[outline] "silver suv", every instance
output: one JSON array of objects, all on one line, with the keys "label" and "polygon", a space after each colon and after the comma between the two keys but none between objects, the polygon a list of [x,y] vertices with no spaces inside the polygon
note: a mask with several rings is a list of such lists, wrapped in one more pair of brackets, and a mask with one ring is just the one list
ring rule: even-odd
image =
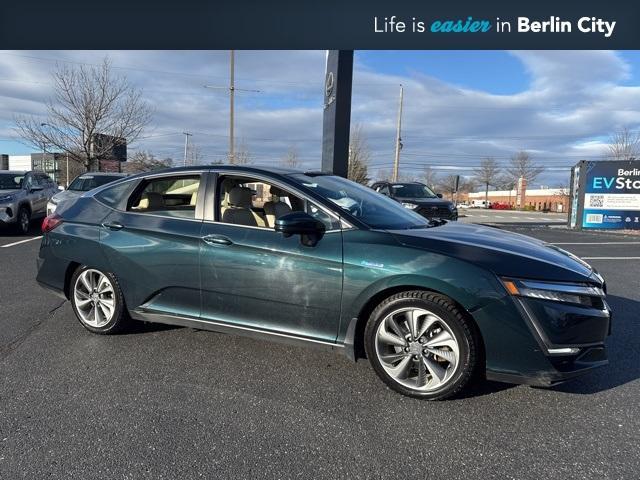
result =
[{"label": "silver suv", "polygon": [[0,171],[0,226],[7,225],[15,227],[20,234],[27,234],[32,219],[46,216],[47,201],[58,192],[58,188],[54,181],[45,173],[33,171]]}]

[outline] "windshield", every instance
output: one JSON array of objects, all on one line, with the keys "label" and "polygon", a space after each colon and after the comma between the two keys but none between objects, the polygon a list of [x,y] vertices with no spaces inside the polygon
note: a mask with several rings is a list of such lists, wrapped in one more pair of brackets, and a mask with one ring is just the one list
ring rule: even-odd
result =
[{"label": "windshield", "polygon": [[369,188],[337,176],[329,175],[319,175],[315,176],[302,174],[294,174],[290,176],[298,181],[306,188],[313,191],[332,202],[340,208],[357,218],[370,227],[378,229],[398,229],[421,228],[429,226],[426,219],[414,212],[405,208],[398,202],[376,192]]},{"label": "windshield", "polygon": [[21,189],[24,178],[24,174],[9,174],[5,173],[0,175],[0,190]]},{"label": "windshield", "polygon": [[435,198],[436,194],[425,185],[419,184],[392,184],[391,187],[394,196],[405,198]]},{"label": "windshield", "polygon": [[85,192],[98,187],[117,180],[122,177],[110,175],[82,175],[73,180],[71,184],[69,185],[68,190]]}]

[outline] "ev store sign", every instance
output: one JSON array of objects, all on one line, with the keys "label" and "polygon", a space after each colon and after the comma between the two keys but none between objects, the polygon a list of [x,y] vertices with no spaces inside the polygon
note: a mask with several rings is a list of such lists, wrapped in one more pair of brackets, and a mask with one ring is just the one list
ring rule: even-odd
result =
[{"label": "ev store sign", "polygon": [[640,161],[601,161],[599,162],[582,162],[578,164],[579,169],[573,172],[581,177],[578,186],[584,195],[578,195],[579,203],[577,215],[583,228],[614,229],[640,229]]}]

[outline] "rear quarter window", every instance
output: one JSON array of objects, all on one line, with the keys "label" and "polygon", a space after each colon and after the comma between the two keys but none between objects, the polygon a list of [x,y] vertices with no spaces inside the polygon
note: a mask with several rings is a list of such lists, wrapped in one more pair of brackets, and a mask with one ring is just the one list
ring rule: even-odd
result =
[{"label": "rear quarter window", "polygon": [[107,188],[95,194],[95,198],[101,202],[113,208],[120,210],[126,210],[126,206],[128,198],[139,182],[137,181],[126,181]]}]

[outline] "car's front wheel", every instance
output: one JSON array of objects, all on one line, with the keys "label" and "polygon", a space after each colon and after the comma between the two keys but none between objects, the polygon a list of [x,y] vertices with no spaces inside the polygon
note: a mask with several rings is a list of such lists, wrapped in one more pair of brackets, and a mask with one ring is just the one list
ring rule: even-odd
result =
[{"label": "car's front wheel", "polygon": [[20,207],[18,213],[17,219],[16,228],[19,234],[25,235],[28,233],[30,225],[31,217],[29,210],[25,207]]},{"label": "car's front wheel", "polygon": [[383,301],[372,313],[365,329],[365,349],[372,366],[381,379],[394,390],[407,396],[432,400],[441,400],[457,394],[466,386],[473,375],[478,357],[478,343],[472,327],[466,317],[450,299],[442,295],[425,291],[405,291],[392,296]]},{"label": "car's front wheel", "polygon": [[111,273],[86,266],[78,267],[71,280],[70,300],[76,316],[83,326],[92,332],[100,334],[112,334],[122,331],[127,325],[129,321],[128,313],[125,307],[123,294],[115,276]]}]

